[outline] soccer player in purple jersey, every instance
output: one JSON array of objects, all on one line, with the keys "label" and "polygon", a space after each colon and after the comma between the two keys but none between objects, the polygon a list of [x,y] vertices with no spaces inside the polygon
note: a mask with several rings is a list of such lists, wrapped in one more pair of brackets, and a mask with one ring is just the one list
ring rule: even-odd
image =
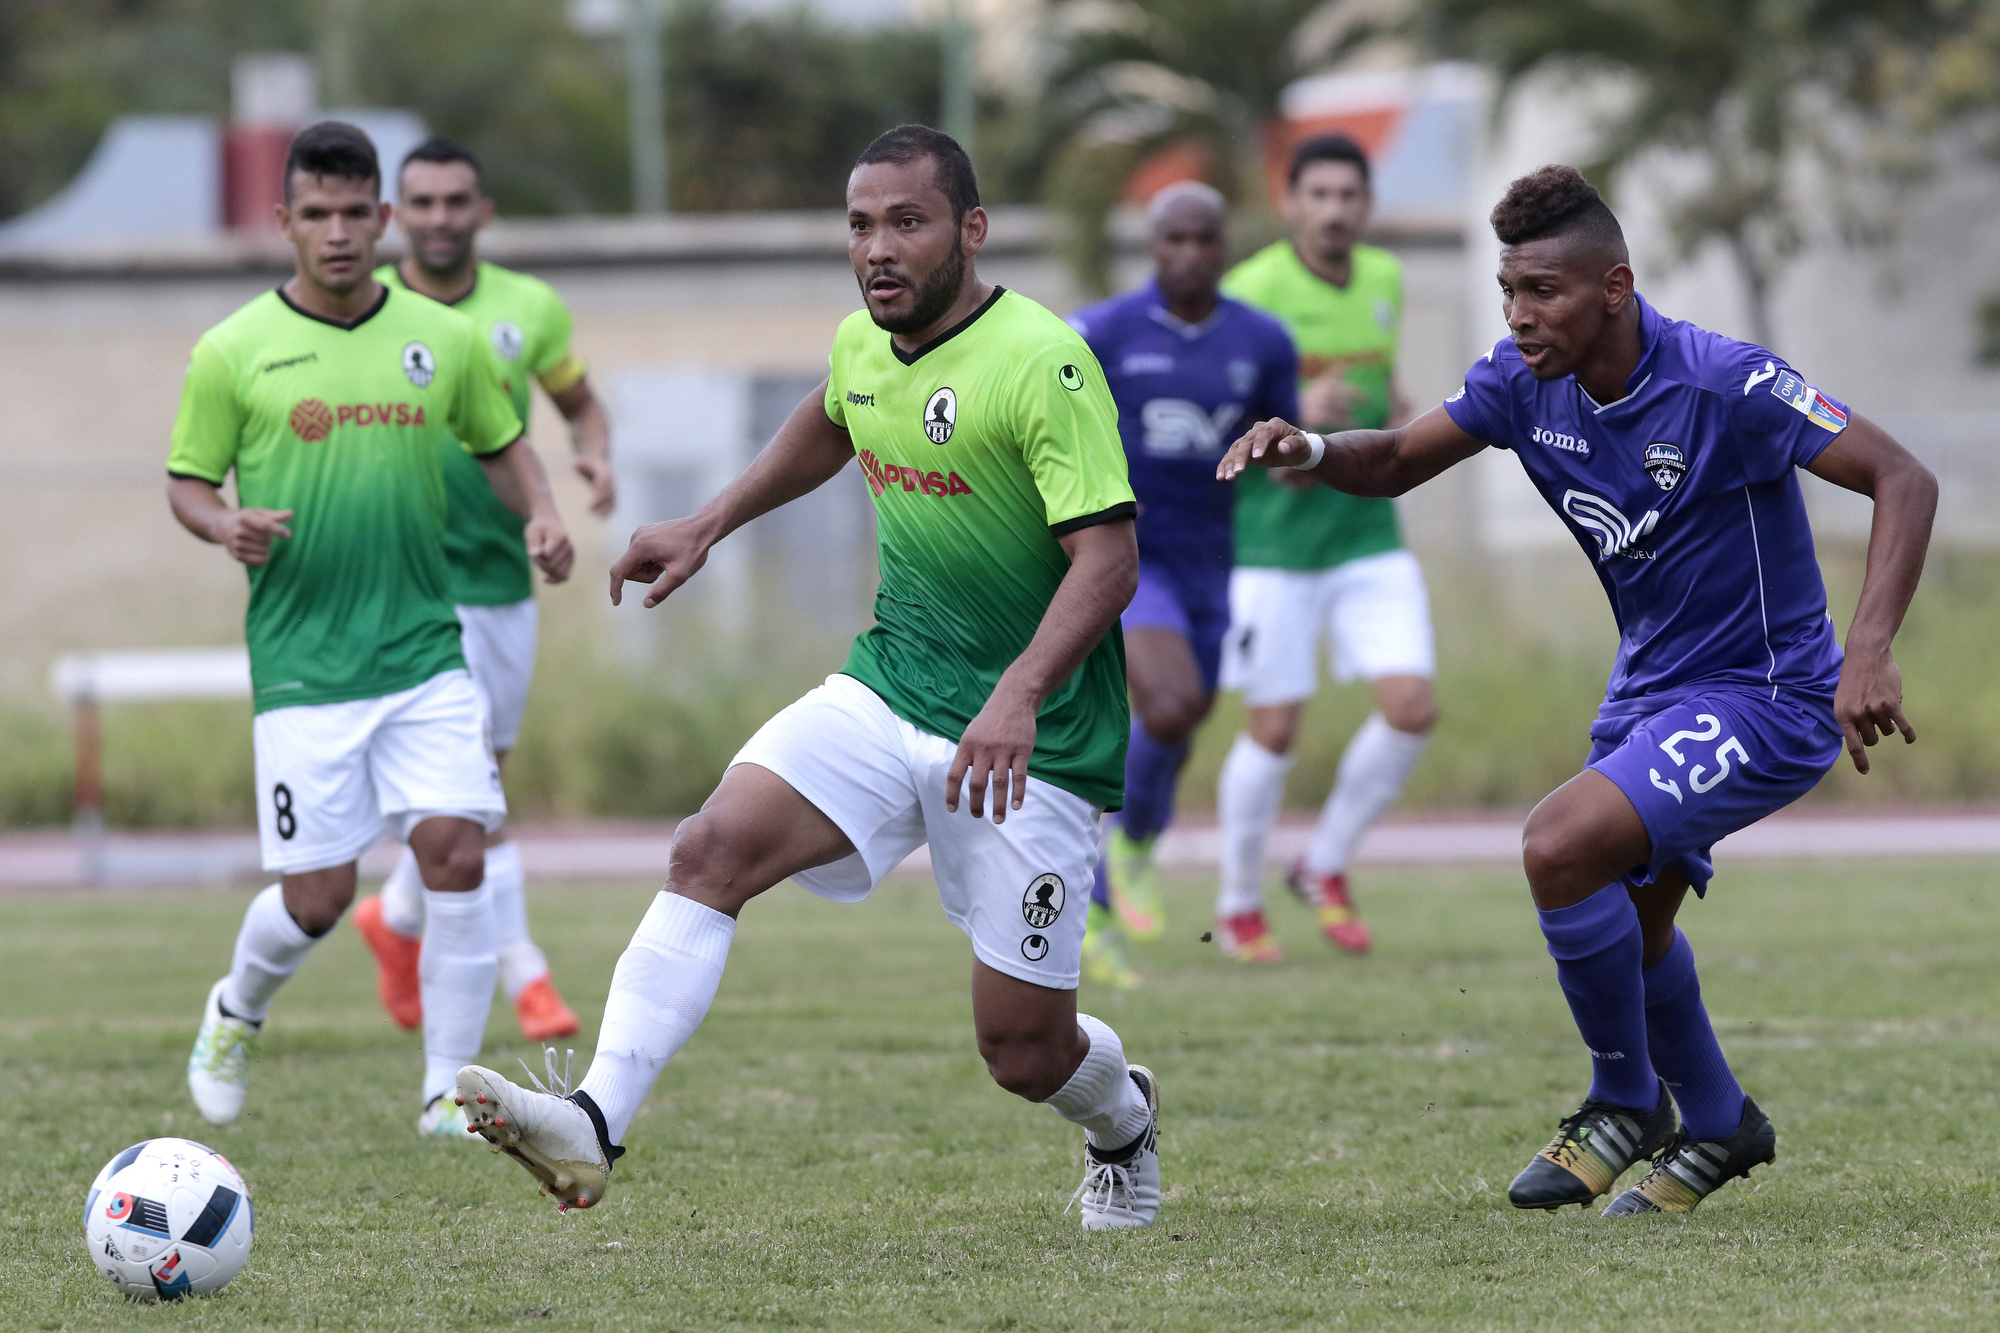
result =
[{"label": "soccer player in purple jersey", "polygon": [[[1215,465],[1242,425],[1270,416],[1297,416],[1297,358],[1290,337],[1275,319],[1218,292],[1227,257],[1225,200],[1219,192],[1199,182],[1182,182],[1157,194],[1149,207],[1154,278],[1133,292],[1076,312],[1069,322],[1087,339],[1107,374],[1139,511],[1137,528],[1140,562],[1138,590],[1122,618],[1134,716],[1125,772],[1125,803],[1111,834],[1122,861],[1150,880],[1153,842],[1171,820],[1175,789],[1193,731],[1212,708],[1230,614],[1233,488],[1215,477]],[[1106,857],[1098,862],[1085,949],[1086,966],[1095,981],[1128,986],[1137,982],[1117,948]],[[1221,927],[1226,952],[1275,962],[1277,949],[1260,911]],[[1158,936],[1157,910],[1146,938]],[[1156,906],[1157,891],[1141,894]]]},{"label": "soccer player in purple jersey", "polygon": [[[1654,1159],[1650,1173],[1611,1202],[1607,1215],[1689,1211],[1717,1187],[1775,1159],[1775,1127],[1733,1078],[1704,1010],[1690,946],[1673,921],[1688,889],[1706,892],[1712,843],[1797,799],[1833,766],[1844,743],[1858,771],[1869,771],[1868,748],[1895,731],[1914,742],[1890,645],[1920,578],[1938,493],[1933,476],[1877,426],[1818,389],[1772,352],[1667,318],[1637,295],[1621,228],[1595,190],[1571,167],[1548,166],[1514,182],[1490,218],[1503,247],[1498,277],[1511,338],[1495,345],[1444,404],[1401,429],[1310,436],[1279,420],[1259,424],[1233,445],[1219,472],[1232,479],[1250,466],[1299,468],[1335,490],[1396,496],[1489,446],[1510,449],[1595,565],[1622,634],[1586,767],[1533,810],[1523,834],[1524,865],[1559,981],[1593,1062],[1589,1095],[1509,1188],[1509,1200],[1522,1209],[1588,1205],[1639,1159]],[[1795,469],[1873,498],[1874,516],[1863,587],[1843,653],[1835,637]]]}]

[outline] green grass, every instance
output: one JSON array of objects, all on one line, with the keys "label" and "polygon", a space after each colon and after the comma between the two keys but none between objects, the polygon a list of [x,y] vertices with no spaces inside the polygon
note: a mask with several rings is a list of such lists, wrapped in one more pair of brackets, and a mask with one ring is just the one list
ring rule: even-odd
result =
[{"label": "green grass", "polygon": [[[2000,1113],[1993,867],[1978,862],[1729,872],[1685,921],[1704,963],[1707,997],[1741,1077],[1780,1125],[1780,1161],[1681,1220],[1515,1214],[1501,1191],[1580,1093],[1587,1071],[1516,876],[1500,871],[1369,874],[1360,888],[1380,943],[1365,961],[1332,956],[1288,902],[1273,906],[1290,961],[1252,974],[1199,945],[1207,887],[1191,878],[1170,885],[1171,939],[1140,951],[1144,991],[1083,997],[1162,1078],[1167,1202],[1158,1226],[1138,1235],[1085,1237],[1062,1208],[1079,1175],[1077,1130],[990,1087],[969,1040],[966,948],[922,882],[894,881],[863,907],[833,907],[786,888],[748,909],[716,1009],[635,1122],[609,1201],[588,1213],[559,1218],[504,1159],[414,1137],[418,1044],[378,1014],[363,948],[343,926],[277,1002],[242,1123],[217,1131],[196,1120],[180,1079],[195,1010],[225,960],[244,897],[233,893],[0,899],[0,1181],[0,1328],[882,1328],[886,1329],[1701,1328],[1991,1327],[2000,1322]],[[86,1262],[77,1217],[90,1176],[119,1147],[157,1133],[190,1134],[227,1153],[252,1182],[259,1230],[249,1269],[219,1298],[160,1308],[126,1307]],[[592,1032],[613,961],[651,895],[643,887],[539,892],[535,925]],[[503,1068],[525,1051],[498,1010],[486,1059]]]}]

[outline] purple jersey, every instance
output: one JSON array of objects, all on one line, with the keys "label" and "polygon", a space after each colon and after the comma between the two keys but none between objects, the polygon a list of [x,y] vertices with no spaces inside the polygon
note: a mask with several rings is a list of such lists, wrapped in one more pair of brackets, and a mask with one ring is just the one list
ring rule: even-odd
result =
[{"label": "purple jersey", "polygon": [[1443,405],[1459,428],[1491,445],[1515,451],[1533,483],[1593,561],[1622,637],[1600,717],[1651,713],[1716,686],[1753,689],[1775,699],[1780,686],[1830,702],[1841,662],[1795,469],[1813,461],[1847,424],[1847,407],[1825,395],[1770,352],[1665,317],[1641,300],[1642,355],[1623,399],[1600,408],[1572,377],[1540,382],[1524,367],[1511,340],[1502,340],[1468,371],[1463,388]]},{"label": "purple jersey", "polygon": [[1297,355],[1288,334],[1276,320],[1226,296],[1206,320],[1191,325],[1171,314],[1153,280],[1137,290],[1076,312],[1069,321],[1086,339],[1102,366],[1117,406],[1132,488],[1138,500],[1137,538],[1143,560],[1226,571],[1232,562],[1233,487],[1214,476],[1221,454],[1253,421],[1274,416],[1297,420]]}]

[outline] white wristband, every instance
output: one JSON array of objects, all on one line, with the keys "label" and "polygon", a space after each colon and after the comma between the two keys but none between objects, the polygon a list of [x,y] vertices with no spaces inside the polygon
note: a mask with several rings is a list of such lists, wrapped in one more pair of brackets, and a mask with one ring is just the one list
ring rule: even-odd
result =
[{"label": "white wristband", "polygon": [[1308,443],[1310,451],[1307,460],[1291,465],[1294,470],[1307,471],[1316,468],[1324,458],[1326,447],[1326,441],[1322,435],[1309,432],[1302,432],[1304,438]]}]

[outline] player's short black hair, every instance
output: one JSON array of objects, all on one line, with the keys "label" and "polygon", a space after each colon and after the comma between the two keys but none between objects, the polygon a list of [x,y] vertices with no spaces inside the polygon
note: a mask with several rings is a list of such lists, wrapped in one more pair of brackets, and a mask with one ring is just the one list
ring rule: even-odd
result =
[{"label": "player's short black hair", "polygon": [[412,162],[447,163],[464,163],[472,169],[476,180],[483,185],[483,175],[480,163],[472,151],[456,141],[440,136],[434,136],[422,142],[406,154],[399,165],[398,188],[400,192],[402,174]]},{"label": "player's short black hair", "polygon": [[1366,153],[1355,139],[1345,133],[1333,132],[1312,136],[1298,143],[1293,150],[1288,171],[1287,184],[1295,188],[1303,172],[1312,163],[1324,161],[1348,163],[1357,169],[1365,188],[1372,188],[1370,166]]},{"label": "player's short black hair", "polygon": [[372,142],[364,131],[352,124],[336,121],[321,121],[299,132],[290,143],[283,181],[283,198],[288,205],[293,195],[294,173],[368,181],[373,183],[379,198],[381,181],[378,155]]},{"label": "player's short black hair", "polygon": [[1624,262],[1629,256],[1620,224],[1595,187],[1574,167],[1550,164],[1513,181],[1488,218],[1499,241],[1508,246],[1559,236],[1574,236],[1605,248]]},{"label": "player's short black hair", "polygon": [[971,161],[962,146],[948,134],[920,124],[903,124],[883,133],[864,149],[856,161],[855,167],[878,163],[906,164],[925,159],[933,160],[936,168],[935,184],[951,203],[955,223],[961,222],[968,210],[980,206],[979,192]]}]

